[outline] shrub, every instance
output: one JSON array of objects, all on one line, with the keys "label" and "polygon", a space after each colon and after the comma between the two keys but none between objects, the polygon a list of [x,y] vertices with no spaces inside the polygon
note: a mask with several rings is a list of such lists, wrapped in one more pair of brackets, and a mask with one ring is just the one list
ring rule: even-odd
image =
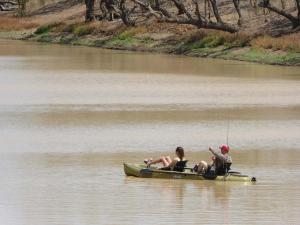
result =
[{"label": "shrub", "polygon": [[51,27],[47,25],[43,25],[39,27],[38,27],[36,31],[33,33],[38,34],[42,34],[50,31]]},{"label": "shrub", "polygon": [[134,35],[134,33],[129,30],[130,31],[125,31],[118,35],[118,38],[121,40],[125,40],[129,38],[132,38]]},{"label": "shrub", "polygon": [[65,26],[62,31],[65,32],[69,33],[73,33],[75,29],[77,24],[70,24],[66,26]]},{"label": "shrub", "polygon": [[210,48],[219,46],[223,44],[224,44],[224,38],[221,36],[209,36],[205,38],[200,42],[203,44],[203,47],[209,47],[207,48],[212,47]]},{"label": "shrub", "polygon": [[44,25],[43,25],[37,28],[37,29],[34,33],[39,35],[42,34],[46,33],[50,31],[55,27],[57,27],[63,24],[61,23],[55,22],[50,24]]},{"label": "shrub", "polygon": [[73,29],[73,33],[78,36],[82,36],[90,34],[94,31],[95,28],[93,26],[87,25],[81,25],[77,26],[76,28],[76,25]]},{"label": "shrub", "polygon": [[211,48],[223,45],[230,47],[243,47],[249,44],[251,37],[248,35],[244,33],[239,33],[233,34],[226,32],[220,31],[206,30],[202,29],[204,30],[200,30],[191,36],[190,36],[186,43],[188,47],[188,49],[199,48]]}]

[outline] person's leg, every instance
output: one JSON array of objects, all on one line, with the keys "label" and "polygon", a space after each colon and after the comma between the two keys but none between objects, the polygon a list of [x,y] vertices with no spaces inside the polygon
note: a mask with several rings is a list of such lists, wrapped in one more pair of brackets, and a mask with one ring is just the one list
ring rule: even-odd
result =
[{"label": "person's leg", "polygon": [[198,165],[198,171],[197,172],[198,174],[203,173],[207,170],[208,166],[208,163],[204,161],[201,161]]},{"label": "person's leg", "polygon": [[169,163],[167,159],[167,157],[163,156],[158,159],[152,161],[148,163],[148,166],[153,165],[151,164],[163,163],[163,166],[166,167],[170,164]]},{"label": "person's leg", "polygon": [[162,157],[161,160],[163,164],[164,167],[168,167],[172,161],[169,156],[165,157]]},{"label": "person's leg", "polygon": [[169,156],[165,157],[165,158],[169,165],[170,164],[172,163],[172,158],[171,160],[170,156]]}]

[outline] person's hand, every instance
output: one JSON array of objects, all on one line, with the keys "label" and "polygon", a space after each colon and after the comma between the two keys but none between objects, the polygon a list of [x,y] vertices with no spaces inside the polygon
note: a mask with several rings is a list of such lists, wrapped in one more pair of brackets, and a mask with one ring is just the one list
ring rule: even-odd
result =
[{"label": "person's hand", "polygon": [[212,147],[209,147],[209,151],[213,151]]}]

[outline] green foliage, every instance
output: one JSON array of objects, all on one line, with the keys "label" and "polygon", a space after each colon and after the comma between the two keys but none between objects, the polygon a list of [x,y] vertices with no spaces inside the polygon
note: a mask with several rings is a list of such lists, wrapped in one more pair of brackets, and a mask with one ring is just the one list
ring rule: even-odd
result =
[{"label": "green foliage", "polygon": [[268,50],[259,49],[253,48],[252,48],[248,50],[248,51],[240,53],[229,53],[222,58],[232,59],[236,59],[246,61],[258,62],[263,63],[271,64],[290,65],[299,64],[300,58],[300,54],[298,53],[291,53],[291,52],[284,54],[276,54],[276,52]]},{"label": "green foliage", "polygon": [[76,38],[72,35],[70,36],[63,36],[59,39],[58,43],[63,44],[70,44],[76,40]]},{"label": "green foliage", "polygon": [[78,36],[82,36],[90,34],[94,31],[94,27],[87,25],[78,25],[80,26],[75,26],[73,29],[73,33]]},{"label": "green foliage", "polygon": [[154,42],[154,40],[152,38],[148,37],[144,37],[140,39],[140,42],[143,44],[150,44]]},{"label": "green foliage", "polygon": [[209,36],[204,38],[203,38],[200,43],[200,46],[203,48],[211,48],[219,46],[225,43],[223,42],[225,41],[223,37],[221,36]]},{"label": "green foliage", "polygon": [[44,25],[39,27],[38,27],[36,31],[34,33],[38,35],[49,32],[51,29],[52,28],[48,25]]},{"label": "green foliage", "polygon": [[137,39],[135,38],[133,33],[129,31],[124,31],[126,32],[123,32],[117,36],[105,42],[105,45],[111,47],[117,46],[122,47],[129,47],[133,45],[137,42]]},{"label": "green foliage", "polygon": [[273,64],[284,64],[289,63],[295,61],[299,61],[300,57],[300,54],[295,54],[291,53],[283,54],[284,55],[278,54],[278,55],[274,52],[271,51],[271,52],[255,49],[251,49],[251,51],[247,52],[243,57],[244,59],[259,62],[263,62]]},{"label": "green foliage", "polygon": [[37,28],[37,30],[33,33],[38,35],[50,32],[52,28],[56,27],[61,25],[63,23],[59,23],[55,22],[56,23],[46,24],[48,25],[43,25]]},{"label": "green foliage", "polygon": [[123,40],[131,39],[134,35],[134,33],[130,31],[125,31],[123,32],[117,36],[118,39]]},{"label": "green foliage", "polygon": [[95,48],[96,47],[100,47],[104,46],[107,41],[108,40],[95,40],[94,43]]},{"label": "green foliage", "polygon": [[249,45],[250,38],[249,35],[241,34],[232,34],[224,32],[210,31],[202,31],[196,33],[189,38],[181,47],[182,52],[183,51],[193,51],[198,49],[211,48],[215,48],[221,46],[223,46],[227,48],[236,47],[244,47],[248,45]]},{"label": "green foliage", "polygon": [[63,30],[61,31],[69,33],[73,33],[75,29],[77,24],[70,24],[66,26],[65,26]]},{"label": "green foliage", "polygon": [[35,39],[39,42],[53,42],[54,38],[53,36],[47,34],[43,34],[37,37],[39,38]]},{"label": "green foliage", "polygon": [[223,37],[219,36],[206,36],[208,37],[204,37],[203,39],[192,42],[188,42],[184,45],[184,49],[189,51],[190,50],[202,48],[212,48],[217,47],[224,44],[225,40]]}]

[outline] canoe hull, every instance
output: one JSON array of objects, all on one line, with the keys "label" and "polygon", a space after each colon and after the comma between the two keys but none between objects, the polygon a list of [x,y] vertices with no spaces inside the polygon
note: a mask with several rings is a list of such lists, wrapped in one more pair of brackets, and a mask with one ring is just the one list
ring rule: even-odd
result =
[{"label": "canoe hull", "polygon": [[207,180],[228,181],[250,182],[256,181],[255,177],[250,177],[245,175],[237,174],[230,174],[223,176],[219,176],[212,178],[208,178],[201,175],[197,175],[197,174],[192,172],[188,169],[183,172],[170,171],[160,170],[155,167],[146,168],[146,166],[144,165],[138,164],[124,163],[124,171],[127,176],[132,176],[136,177],[149,178],[171,179],[177,179],[198,180]]}]

